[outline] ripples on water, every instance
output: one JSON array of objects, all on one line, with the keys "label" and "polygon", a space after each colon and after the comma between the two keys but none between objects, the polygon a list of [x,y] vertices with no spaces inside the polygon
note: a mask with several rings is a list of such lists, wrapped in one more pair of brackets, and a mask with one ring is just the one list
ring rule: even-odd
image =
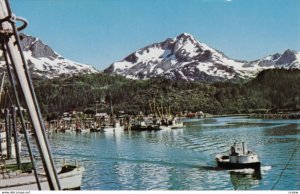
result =
[{"label": "ripples on water", "polygon": [[[85,167],[82,189],[91,190],[230,190],[234,189],[243,190],[270,190],[277,180],[280,174],[300,140],[299,136],[300,132],[299,121],[293,120],[272,120],[250,119],[242,117],[223,117],[194,120],[186,120],[186,128],[169,131],[147,132],[126,132],[119,134],[93,133],[79,134],[74,133],[66,134],[58,133],[49,137],[54,157],[74,159],[81,161]],[[255,174],[249,169],[237,171],[216,170],[214,158],[217,153],[226,153],[235,141],[245,141],[248,147],[256,152],[260,157],[262,164],[261,174]],[[274,190],[300,190],[300,172],[300,153],[298,149]]]}]

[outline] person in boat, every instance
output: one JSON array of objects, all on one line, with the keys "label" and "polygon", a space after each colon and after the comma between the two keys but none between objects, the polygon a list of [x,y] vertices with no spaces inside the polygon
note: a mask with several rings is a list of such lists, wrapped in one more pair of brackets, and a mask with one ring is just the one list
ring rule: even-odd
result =
[{"label": "person in boat", "polygon": [[235,142],[233,146],[231,146],[231,155],[235,155],[235,156],[239,154],[236,152],[236,144]]}]

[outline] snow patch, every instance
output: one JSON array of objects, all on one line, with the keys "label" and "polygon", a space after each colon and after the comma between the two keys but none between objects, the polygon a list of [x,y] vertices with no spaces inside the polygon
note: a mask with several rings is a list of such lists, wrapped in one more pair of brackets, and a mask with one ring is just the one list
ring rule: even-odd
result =
[{"label": "snow patch", "polygon": [[160,49],[162,48],[152,47],[154,48],[149,48],[141,52],[137,52],[136,55],[138,58],[138,62],[144,62],[156,60],[159,60],[159,56],[163,55],[165,51],[166,50]]}]

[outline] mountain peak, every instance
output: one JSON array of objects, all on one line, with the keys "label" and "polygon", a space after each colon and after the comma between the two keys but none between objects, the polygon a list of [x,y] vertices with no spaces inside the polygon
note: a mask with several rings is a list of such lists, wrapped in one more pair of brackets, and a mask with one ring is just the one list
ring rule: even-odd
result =
[{"label": "mountain peak", "polygon": [[194,44],[196,44],[198,41],[193,37],[194,36],[188,33],[185,32],[179,35],[175,38],[175,41],[178,41],[182,40],[184,42],[189,40]]},{"label": "mountain peak", "polygon": [[193,35],[192,35],[188,33],[184,32],[185,33],[182,33],[176,37],[179,39],[180,38],[188,38],[191,37],[189,38],[194,38]]},{"label": "mountain peak", "polygon": [[250,62],[244,61],[238,61],[230,58],[221,52],[210,47],[203,43],[201,43],[190,34],[188,33],[183,33],[174,38],[168,38],[164,41],[152,44],[140,49],[121,60],[110,65],[110,67],[103,72],[119,74],[134,79],[145,79],[158,76],[164,76],[173,79],[177,79],[191,81],[197,81],[195,80],[211,82],[218,81],[243,79],[253,77],[260,71],[264,69],[281,67],[294,68],[299,66],[300,57],[299,53],[295,53],[289,49],[282,54],[275,54],[262,59]]},{"label": "mountain peak", "polygon": [[[22,33],[20,35],[21,45],[25,59],[26,59],[28,66],[34,78],[42,79],[46,78],[47,79],[57,77],[61,75],[65,75],[70,76],[78,74],[83,74],[96,73],[97,71],[95,68],[89,65],[79,63],[66,59],[62,56],[54,51],[53,49],[38,38]],[[0,58],[0,71],[3,71],[5,69]]]},{"label": "mountain peak", "polygon": [[291,49],[287,49],[283,52],[283,56],[284,54],[288,55],[292,55],[297,53],[297,51]]},{"label": "mountain peak", "polygon": [[296,51],[290,50],[292,49],[288,49],[284,51],[284,52],[276,62],[276,64],[280,65],[281,64],[290,64],[297,59],[296,55]]},{"label": "mountain peak", "polygon": [[174,77],[185,80],[212,80],[216,74],[218,78],[224,76],[228,78],[234,77],[232,68],[226,66],[224,60],[230,64],[241,64],[224,56],[219,52],[198,41],[190,33],[183,33],[172,39],[169,38],[162,42],[149,45],[131,54],[120,61],[112,64],[111,66],[104,71],[108,73],[115,73],[123,75],[130,78],[139,79],[144,79],[161,75],[173,78]]},{"label": "mountain peak", "polygon": [[43,41],[38,38],[28,35],[21,33],[20,36],[21,42],[21,46],[24,52],[25,51],[29,51],[31,52],[33,57],[37,58],[46,57],[54,57],[54,58],[58,56],[58,54],[53,51],[53,49],[47,45],[43,43]]}]

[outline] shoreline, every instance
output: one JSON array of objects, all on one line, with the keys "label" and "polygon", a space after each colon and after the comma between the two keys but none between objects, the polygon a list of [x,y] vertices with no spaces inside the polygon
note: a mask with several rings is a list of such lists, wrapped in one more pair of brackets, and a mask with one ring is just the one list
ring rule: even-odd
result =
[{"label": "shoreline", "polygon": [[296,112],[292,113],[261,113],[257,113],[239,114],[231,114],[213,115],[209,116],[206,118],[220,117],[224,117],[241,116],[247,116],[249,118],[253,118],[270,119],[300,119],[300,114],[299,112]]}]

